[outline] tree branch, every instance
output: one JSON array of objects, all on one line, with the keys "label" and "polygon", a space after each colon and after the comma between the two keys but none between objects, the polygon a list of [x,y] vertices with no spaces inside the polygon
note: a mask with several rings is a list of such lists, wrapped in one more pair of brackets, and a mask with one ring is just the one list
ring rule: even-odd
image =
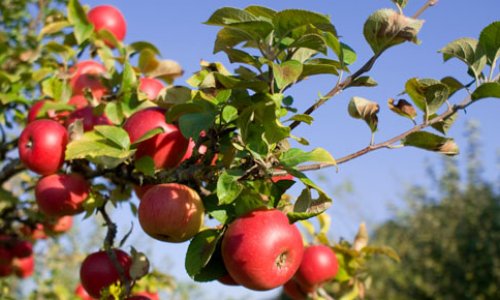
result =
[{"label": "tree branch", "polygon": [[[325,103],[331,98],[335,96],[341,92],[346,88],[357,78],[361,75],[371,70],[374,64],[378,58],[382,53],[382,51],[369,59],[361,68],[341,82],[335,85],[335,87],[331,89],[328,93],[303,112],[303,114],[309,115],[313,113],[317,109]],[[302,123],[299,121],[295,121],[289,126],[292,130]]]},{"label": "tree branch", "polygon": [[414,19],[418,18],[422,13],[430,7],[435,5],[437,4],[439,0],[429,0],[411,17]]},{"label": "tree branch", "polygon": [[13,160],[12,160],[7,164],[0,170],[0,186],[5,182],[11,178],[11,177],[24,170],[26,169],[19,159],[15,159]]}]

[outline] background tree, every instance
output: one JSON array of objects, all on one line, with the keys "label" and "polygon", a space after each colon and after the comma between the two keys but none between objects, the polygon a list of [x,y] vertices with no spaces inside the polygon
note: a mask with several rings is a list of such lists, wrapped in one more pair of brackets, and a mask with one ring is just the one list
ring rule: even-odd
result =
[{"label": "background tree", "polygon": [[463,169],[456,159],[450,158],[443,159],[443,168],[440,176],[432,187],[418,186],[411,188],[406,197],[408,206],[406,210],[397,213],[397,218],[388,222],[375,229],[373,243],[385,244],[396,248],[401,260],[400,265],[383,259],[370,262],[370,271],[377,275],[369,295],[369,299],[496,299],[500,297],[498,285],[500,281],[500,191],[499,181],[490,181],[482,178],[481,151],[479,147],[477,125],[470,123],[467,132],[469,143]]}]

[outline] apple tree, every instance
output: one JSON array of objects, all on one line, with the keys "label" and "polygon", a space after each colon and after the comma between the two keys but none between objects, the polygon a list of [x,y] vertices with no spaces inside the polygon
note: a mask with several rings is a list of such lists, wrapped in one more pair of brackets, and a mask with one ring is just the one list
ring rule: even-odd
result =
[{"label": "apple tree", "polygon": [[[87,222],[97,216],[103,219],[106,231],[100,247],[85,255],[77,271],[84,292],[99,299],[156,299],[158,294],[139,294],[138,287],[147,279],[151,267],[147,257],[137,249],[121,249],[126,236],[117,236],[117,226],[109,212],[110,206],[132,209],[146,236],[169,243],[189,242],[185,260],[186,271],[195,282],[218,281],[222,283],[240,285],[253,290],[268,290],[280,287],[293,299],[348,297],[364,298],[369,277],[363,265],[377,253],[398,259],[391,248],[369,246],[366,229],[362,224],[353,242],[328,240],[329,219],[325,211],[332,205],[332,199],[321,186],[308,176],[306,172],[340,165],[370,152],[384,148],[415,147],[448,155],[458,155],[458,145],[446,134],[459,113],[483,98],[500,98],[497,60],[500,55],[500,23],[496,22],[486,27],[477,37],[452,41],[440,50],[444,60],[457,59],[466,64],[471,81],[463,83],[451,76],[439,79],[417,77],[407,79],[401,100],[388,99],[386,109],[374,100],[354,96],[348,104],[347,114],[366,123],[371,137],[367,147],[335,159],[326,149],[315,147],[309,151],[304,150],[309,144],[307,137],[293,134],[296,127],[314,124],[314,112],[348,88],[377,86],[377,81],[368,74],[387,50],[404,43],[418,43],[418,34],[423,24],[420,15],[437,2],[431,0],[411,16],[405,14],[406,1],[392,1],[396,8],[374,11],[365,22],[363,34],[373,54],[355,71],[351,65],[358,59],[355,51],[343,41],[329,17],[321,13],[296,9],[275,10],[260,6],[240,8],[223,7],[212,13],[204,24],[219,27],[213,50],[226,54],[233,67],[227,67],[219,62],[202,61],[199,70],[183,84],[173,83],[184,72],[177,62],[160,58],[160,52],[152,43],[141,41],[125,44],[127,21],[117,8],[105,5],[89,8],[76,1],[32,1],[1,2],[0,117],[0,215],[0,276],[7,277],[20,273],[23,258],[33,261],[32,246],[40,236],[59,234],[67,230],[73,216],[84,213]],[[304,111],[299,111],[291,87],[297,88],[304,80],[318,75],[332,75],[334,84]],[[409,118],[409,128],[385,141],[375,143],[379,109],[393,110],[395,117]],[[289,194],[292,186],[301,186],[298,195]],[[135,194],[140,200],[138,207],[131,200]]]}]

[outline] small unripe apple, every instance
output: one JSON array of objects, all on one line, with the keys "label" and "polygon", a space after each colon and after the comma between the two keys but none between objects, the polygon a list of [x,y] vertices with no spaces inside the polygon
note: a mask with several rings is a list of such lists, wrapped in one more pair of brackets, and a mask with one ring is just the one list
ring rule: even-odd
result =
[{"label": "small unripe apple", "polygon": [[145,134],[151,130],[158,128],[162,128],[164,132],[156,135],[140,143],[137,147],[135,158],[139,159],[144,156],[148,156],[152,157],[156,169],[176,167],[184,156],[188,147],[189,140],[184,137],[176,125],[166,123],[165,116],[165,110],[157,107],[143,109],[134,113],[127,119],[123,127],[129,135],[131,143],[135,142]]},{"label": "small unripe apple", "polygon": [[70,86],[72,87],[74,95],[83,95],[85,89],[90,89],[94,97],[99,101],[107,91],[105,87],[100,80],[100,76],[106,73],[106,68],[101,64],[95,61],[91,60],[86,60],[78,63],[72,68],[69,70],[71,71]]},{"label": "small unripe apple", "polygon": [[333,279],[336,275],[339,269],[338,261],[334,252],[330,247],[323,245],[314,245],[306,248],[300,266],[295,275],[294,278],[304,291],[311,292],[325,282]]},{"label": "small unripe apple", "polygon": [[90,188],[89,185],[85,179],[79,175],[75,174],[54,174],[41,178],[38,182],[35,188],[35,195],[36,201],[41,212],[50,217],[57,217],[74,215],[83,211],[83,203],[88,197]]},{"label": "small unripe apple", "polygon": [[34,255],[30,255],[30,256],[22,258],[15,258],[13,261],[13,265],[15,275],[20,278],[25,278],[29,277],[34,273],[35,265],[35,260]]},{"label": "small unripe apple", "polygon": [[159,80],[154,78],[144,77],[140,79],[139,88],[140,91],[146,94],[148,99],[151,100],[155,100],[158,96],[158,95],[164,86],[162,82]]},{"label": "small unripe apple", "polygon": [[233,279],[240,284],[250,289],[257,290],[269,290],[282,285],[292,278],[299,266],[302,258],[304,248],[301,234],[295,225],[289,223],[287,216],[279,210],[273,209],[258,209],[250,212],[238,218],[229,225],[222,240],[222,255],[225,267]]},{"label": "small unripe apple", "polygon": [[162,241],[178,243],[186,241],[190,239],[199,232],[204,220],[204,206],[197,192],[187,186],[174,183],[156,185],[150,188],[143,196],[139,205],[138,212],[138,217],[140,225],[147,234],[156,239]]},{"label": "small unripe apple", "polygon": [[30,122],[21,133],[18,144],[19,154],[20,159],[27,168],[36,173],[43,175],[48,175],[56,173],[61,167],[64,161],[65,152],[68,141],[68,134],[66,128],[57,122],[49,119],[41,119]]},{"label": "small unripe apple", "polygon": [[[120,281],[120,274],[114,265],[112,260],[108,255],[106,251],[98,251],[87,256],[83,262],[80,269],[80,279],[82,285],[89,295],[95,298],[100,298],[102,289],[107,287],[116,282]],[[129,277],[129,271],[132,261],[131,257],[123,251],[118,249],[114,249],[118,264],[123,268],[125,277]]]},{"label": "small unripe apple", "polygon": [[88,20],[94,25],[95,31],[105,29],[112,33],[118,41],[123,41],[126,34],[126,21],[123,15],[116,7],[109,5],[100,5],[91,9],[88,13]]}]

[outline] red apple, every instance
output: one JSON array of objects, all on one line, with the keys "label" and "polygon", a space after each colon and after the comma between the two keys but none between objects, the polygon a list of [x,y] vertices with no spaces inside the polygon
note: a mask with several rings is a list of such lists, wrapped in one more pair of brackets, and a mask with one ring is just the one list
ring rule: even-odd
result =
[{"label": "red apple", "polygon": [[48,175],[56,173],[61,167],[64,161],[64,156],[68,139],[67,129],[55,121],[47,119],[40,119],[28,124],[21,134],[18,142],[19,154],[20,159],[27,168],[36,173],[43,175]]},{"label": "red apple", "polygon": [[13,256],[17,258],[25,258],[31,256],[33,252],[33,245],[30,241],[22,240],[16,240],[10,250]]},{"label": "red apple", "polygon": [[231,276],[230,274],[227,274],[217,279],[220,283],[225,284],[223,285],[237,286],[239,285]]},{"label": "red apple", "polygon": [[144,299],[156,300],[160,300],[159,295],[158,293],[154,293],[145,291],[141,291],[134,294],[134,296],[141,296],[146,298]]},{"label": "red apple", "polygon": [[269,290],[282,285],[292,278],[301,263],[304,247],[302,237],[297,227],[290,223],[286,215],[277,209],[258,209],[250,212],[238,218],[229,225],[223,238],[222,245],[222,257],[227,270],[233,279],[240,284],[250,289],[257,290]]},{"label": "red apple", "polygon": [[60,111],[58,112],[54,110],[48,110],[46,111],[46,115],[42,116],[38,116],[40,112],[40,111],[45,104],[53,102],[52,100],[42,100],[35,102],[31,107],[28,113],[27,119],[27,123],[30,123],[39,118],[42,119],[51,119],[58,122],[63,122],[64,118],[70,113],[67,111]]},{"label": "red apple", "polygon": [[81,300],[93,300],[95,299],[91,297],[83,287],[81,284],[78,284],[78,285],[75,290],[75,295]]},{"label": "red apple", "polygon": [[67,103],[73,106],[77,109],[83,108],[87,106],[88,106],[89,103],[85,96],[80,94],[81,95],[73,95]]},{"label": "red apple", "polygon": [[155,185],[150,184],[146,184],[141,186],[137,185],[134,185],[134,190],[138,199],[141,200],[143,196],[150,188],[154,186]]},{"label": "red apple", "polygon": [[91,90],[94,97],[99,100],[105,94],[107,90],[102,84],[100,80],[100,76],[106,73],[106,68],[98,62],[90,60],[85,60],[87,61],[82,61],[76,64],[71,70],[70,86],[72,87],[74,95],[83,95],[84,89],[88,88]]},{"label": "red apple", "polygon": [[312,291],[325,282],[334,278],[339,270],[339,265],[335,254],[330,247],[323,245],[314,245],[312,246],[306,247],[300,266],[297,271],[294,278],[304,291],[308,292]]},{"label": "red apple", "polygon": [[126,33],[126,21],[124,17],[120,11],[116,7],[109,5],[102,5],[92,8],[88,13],[88,19],[94,26],[96,31],[100,30],[105,29],[112,33],[118,41],[123,41]]},{"label": "red apple", "polygon": [[73,217],[71,216],[64,216],[53,220],[47,220],[45,223],[44,227],[46,228],[47,232],[53,235],[64,233],[68,231],[72,228],[73,221]]},{"label": "red apple", "polygon": [[139,90],[147,95],[148,100],[155,100],[158,96],[158,95],[164,86],[162,82],[159,79],[145,77],[140,79]]},{"label": "red apple", "polygon": [[74,122],[78,119],[82,119],[84,131],[89,131],[93,129],[97,125],[110,125],[112,124],[105,114],[100,114],[102,115],[95,114],[94,110],[91,106],[87,106],[76,110],[71,113],[66,121],[66,126],[68,126]]},{"label": "red apple", "polygon": [[30,256],[23,258],[18,258],[14,259],[13,264],[14,271],[17,277],[22,278],[26,278],[30,276],[34,273],[35,265],[35,260],[34,255],[30,255]]},{"label": "red apple", "polygon": [[0,247],[0,265],[9,265],[11,264],[13,260],[13,256],[11,252],[6,248],[4,247]]},{"label": "red apple", "polygon": [[0,263],[0,278],[9,276],[13,273],[14,269],[12,265],[12,264],[1,265]]},{"label": "red apple", "polygon": [[192,189],[184,185],[173,183],[154,185],[143,196],[139,205],[138,212],[138,217],[140,225],[147,234],[156,239],[162,241],[178,243],[186,241],[190,239],[199,232],[204,220],[204,206],[198,194]]},{"label": "red apple", "polygon": [[[120,276],[111,259],[108,255],[106,251],[100,251],[91,254],[85,258],[80,269],[80,279],[82,285],[89,295],[95,298],[99,298],[101,294],[101,290],[120,280]],[[117,261],[122,267],[127,277],[129,276],[129,271],[132,261],[131,257],[123,251],[118,249],[113,250],[116,255]]]},{"label": "red apple", "polygon": [[78,214],[83,211],[83,203],[88,197],[90,188],[89,185],[85,179],[79,175],[75,174],[53,174],[40,179],[36,185],[35,190],[35,195],[36,201],[41,212],[50,217],[58,217]]},{"label": "red apple", "polygon": [[307,293],[302,290],[300,286],[295,280],[292,279],[287,282],[283,285],[284,292],[287,296],[293,300],[306,300],[307,298]]},{"label": "red apple", "polygon": [[146,296],[140,295],[134,295],[125,299],[128,300],[154,300],[151,298]]},{"label": "red apple", "polygon": [[167,168],[172,168],[178,165],[186,152],[189,142],[182,134],[176,125],[166,123],[165,118],[165,110],[156,107],[144,109],[135,113],[128,118],[123,127],[128,132],[132,144],[149,131],[156,128],[162,128],[164,132],[142,142],[137,147],[135,158],[138,159],[144,156],[149,156],[153,158],[156,169]]},{"label": "red apple", "polygon": [[23,225],[20,229],[20,231],[23,235],[25,237],[30,240],[44,239],[48,238],[44,228],[44,225],[40,223],[36,223],[34,227],[31,227],[27,225]]}]

